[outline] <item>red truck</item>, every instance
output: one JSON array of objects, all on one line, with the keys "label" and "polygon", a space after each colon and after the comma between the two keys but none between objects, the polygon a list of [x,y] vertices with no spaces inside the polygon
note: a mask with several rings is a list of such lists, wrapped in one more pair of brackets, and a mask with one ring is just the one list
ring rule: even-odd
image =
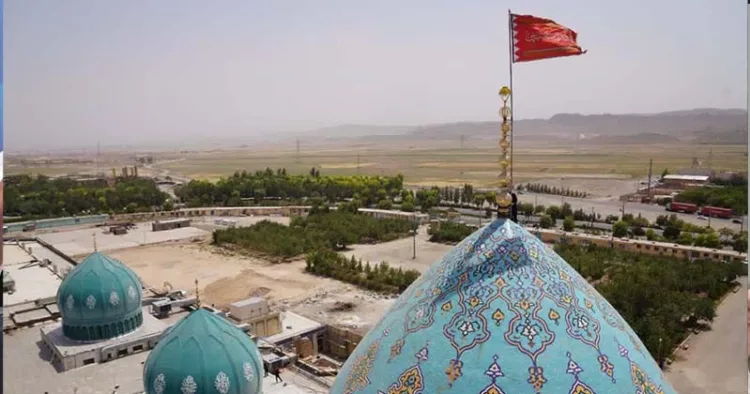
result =
[{"label": "red truck", "polygon": [[685,203],[675,202],[671,202],[666,205],[666,211],[676,212],[680,212],[684,213],[691,214],[695,213],[698,209],[697,204]]},{"label": "red truck", "polygon": [[707,206],[703,206],[700,212],[703,216],[711,217],[715,217],[719,218],[728,219],[732,218],[733,214],[732,209],[726,208]]}]

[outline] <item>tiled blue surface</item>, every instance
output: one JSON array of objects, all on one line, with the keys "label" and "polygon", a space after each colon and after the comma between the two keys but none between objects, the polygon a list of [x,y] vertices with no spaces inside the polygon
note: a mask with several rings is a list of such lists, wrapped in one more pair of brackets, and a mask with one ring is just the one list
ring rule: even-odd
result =
[{"label": "tiled blue surface", "polygon": [[149,355],[144,366],[144,390],[146,394],[257,394],[262,392],[263,362],[257,346],[247,335],[225,319],[203,309],[198,309],[181,320],[164,333],[158,344]]},{"label": "tiled blue surface", "polygon": [[594,393],[675,393],[641,341],[607,301],[560,257],[525,229],[508,220],[500,219],[477,231],[454,248],[405,291],[381,320],[360,343],[340,372],[331,393],[394,393],[455,394]]}]

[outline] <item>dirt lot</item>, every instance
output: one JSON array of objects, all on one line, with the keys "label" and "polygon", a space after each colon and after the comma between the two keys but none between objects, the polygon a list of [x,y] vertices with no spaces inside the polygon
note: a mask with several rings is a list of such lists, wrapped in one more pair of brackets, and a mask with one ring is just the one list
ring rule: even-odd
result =
[{"label": "dirt lot", "polygon": [[198,278],[202,301],[224,308],[232,302],[253,296],[264,296],[276,307],[283,310],[290,310],[321,322],[344,325],[360,330],[365,330],[379,319],[394,300],[376,294],[360,290],[350,285],[330,279],[317,277],[304,272],[305,260],[298,260],[288,263],[272,264],[262,259],[225,252],[205,243],[182,243],[145,246],[111,252],[110,255],[132,268],[148,286],[160,288],[168,281],[175,289],[182,289],[193,292]]},{"label": "dirt lot", "polygon": [[[167,282],[175,289],[194,291],[197,278],[203,302],[226,308],[232,302],[253,296],[264,296],[278,309],[289,310],[320,322],[345,326],[360,332],[365,332],[379,320],[395,299],[360,289],[348,284],[331,279],[318,277],[305,273],[305,260],[296,260],[288,263],[272,264],[262,258],[240,255],[210,246],[207,240],[200,243],[186,242],[143,246],[115,251],[108,254],[132,268],[148,286],[160,288]],[[425,227],[417,238],[417,260],[412,260],[413,239],[408,238],[377,245],[356,245],[349,251],[344,253],[377,263],[384,260],[393,265],[423,271],[450,249],[450,246],[428,243]]]}]

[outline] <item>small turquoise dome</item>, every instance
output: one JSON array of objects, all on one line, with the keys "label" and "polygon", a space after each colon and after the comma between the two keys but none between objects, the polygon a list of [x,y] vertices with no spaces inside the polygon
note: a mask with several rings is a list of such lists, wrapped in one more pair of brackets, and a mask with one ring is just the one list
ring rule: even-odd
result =
[{"label": "small turquoise dome", "polygon": [[263,375],[263,362],[257,347],[250,337],[225,319],[202,309],[198,309],[188,315],[167,331],[149,355],[145,363],[143,372],[144,390],[146,394],[257,394],[261,393],[261,382]]},{"label": "small turquoise dome", "polygon": [[142,324],[141,283],[136,274],[122,263],[100,252],[94,252],[75,267],[62,282],[57,293],[57,305],[62,317],[63,331],[66,337],[76,340],[100,340],[112,338],[135,330]]},{"label": "small turquoise dome", "polygon": [[419,393],[463,394],[468,393],[521,394],[544,393],[613,394],[617,393],[674,394],[674,390],[635,333],[606,300],[558,255],[525,229],[509,220],[499,219],[469,236],[429,269],[402,294],[386,314],[362,340],[342,368],[331,390],[332,394]]}]

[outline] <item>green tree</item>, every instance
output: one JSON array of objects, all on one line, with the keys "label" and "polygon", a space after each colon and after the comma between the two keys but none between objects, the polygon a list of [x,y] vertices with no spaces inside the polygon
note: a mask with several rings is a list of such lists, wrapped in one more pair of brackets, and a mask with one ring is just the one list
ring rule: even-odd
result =
[{"label": "green tree", "polygon": [[572,216],[568,216],[564,219],[563,223],[563,227],[564,231],[569,232],[573,231],[575,228],[575,221],[573,217]]},{"label": "green tree", "polygon": [[379,209],[388,210],[392,209],[392,201],[389,199],[381,199],[378,203],[378,207]]},{"label": "green tree", "polygon": [[554,221],[551,217],[551,216],[545,214],[545,215],[540,216],[539,222],[539,226],[544,229],[547,229],[553,227],[555,222]]},{"label": "green tree", "polygon": [[628,226],[626,222],[622,220],[615,222],[612,228],[614,238],[615,237],[621,238],[627,236],[628,230]]}]

